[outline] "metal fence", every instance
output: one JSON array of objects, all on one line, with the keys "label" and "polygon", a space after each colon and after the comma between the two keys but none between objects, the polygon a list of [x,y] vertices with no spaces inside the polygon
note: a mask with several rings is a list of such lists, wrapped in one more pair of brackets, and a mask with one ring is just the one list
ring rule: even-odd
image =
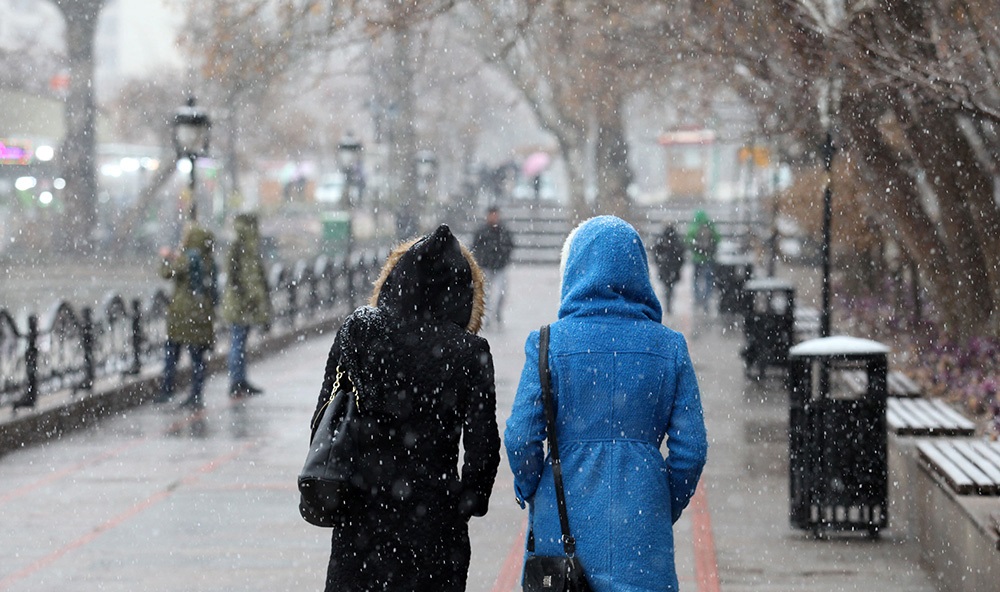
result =
[{"label": "metal fence", "polygon": [[[96,312],[90,307],[76,308],[67,301],[59,301],[45,315],[31,314],[21,324],[5,309],[0,309],[0,407],[30,408],[35,406],[39,398],[56,392],[85,393],[93,390],[96,382],[104,380],[121,380],[163,360],[166,335],[166,314],[169,297],[163,290],[159,290],[146,300],[137,299],[127,300],[118,294],[109,294]],[[268,274],[274,317],[266,335],[278,335],[338,316],[345,316],[366,297],[384,254],[370,252],[335,258],[323,255],[311,260],[299,260],[294,265],[274,264]],[[217,324],[217,350],[228,347],[224,326]],[[266,336],[255,332],[252,341]]]}]

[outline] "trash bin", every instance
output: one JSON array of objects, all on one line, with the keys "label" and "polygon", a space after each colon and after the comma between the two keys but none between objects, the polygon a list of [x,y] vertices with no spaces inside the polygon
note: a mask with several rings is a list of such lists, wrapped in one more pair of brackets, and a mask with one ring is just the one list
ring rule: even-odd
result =
[{"label": "trash bin", "polygon": [[725,254],[718,257],[715,266],[715,280],[718,291],[718,309],[721,314],[733,314],[744,315],[747,308],[746,295],[743,289],[745,284],[753,276],[753,259],[747,255]]},{"label": "trash bin", "polygon": [[745,303],[744,329],[745,345],[741,353],[744,363],[747,376],[763,376],[769,366],[787,367],[787,357],[794,338],[794,288],[790,282],[776,278],[765,278],[747,281],[743,287]]},{"label": "trash bin", "polygon": [[350,213],[345,211],[331,211],[323,213],[321,218],[322,230],[322,252],[330,256],[338,254],[347,254],[350,250],[352,235]]},{"label": "trash bin", "polygon": [[887,434],[885,424],[887,361],[888,347],[875,341],[843,336],[808,340],[790,349],[789,356],[789,466],[790,518],[793,526],[810,531],[818,537],[826,530],[865,530],[873,539],[888,522],[888,505]]}]

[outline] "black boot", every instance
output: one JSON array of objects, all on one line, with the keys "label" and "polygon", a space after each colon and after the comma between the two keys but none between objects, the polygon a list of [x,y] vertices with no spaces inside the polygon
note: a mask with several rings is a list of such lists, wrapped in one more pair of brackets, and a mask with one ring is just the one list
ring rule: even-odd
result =
[{"label": "black boot", "polygon": [[205,406],[200,397],[196,397],[192,396],[187,399],[180,404],[179,408],[183,409],[198,410],[203,409]]},{"label": "black boot", "polygon": [[[230,390],[232,396],[251,396],[260,394],[264,391],[244,380],[233,385]],[[233,395],[234,391],[240,393],[239,395]]]}]

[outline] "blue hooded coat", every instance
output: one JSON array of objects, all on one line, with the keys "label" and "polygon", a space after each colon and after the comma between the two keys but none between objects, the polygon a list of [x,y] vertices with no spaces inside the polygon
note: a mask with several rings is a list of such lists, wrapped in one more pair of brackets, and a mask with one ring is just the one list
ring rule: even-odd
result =
[{"label": "blue hooded coat", "polygon": [[[707,440],[698,385],[684,337],[661,324],[661,308],[650,282],[646,254],[639,235],[629,224],[615,217],[603,216],[584,221],[567,239],[563,252],[561,298],[558,320],[551,325],[549,359],[570,527],[577,542],[577,552],[594,592],[678,590],[672,528],[692,496],[706,460]],[[538,555],[557,555],[563,552],[550,459],[543,449],[546,431],[538,369],[539,332],[531,332],[525,346],[526,360],[504,436],[518,501],[530,503],[529,528],[533,530]],[[668,455],[665,460],[659,449],[666,436]]]}]

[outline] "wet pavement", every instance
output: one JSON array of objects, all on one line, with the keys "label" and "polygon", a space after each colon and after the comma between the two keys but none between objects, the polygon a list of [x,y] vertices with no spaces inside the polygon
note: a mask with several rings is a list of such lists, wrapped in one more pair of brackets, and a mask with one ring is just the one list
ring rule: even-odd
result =
[{"label": "wet pavement", "polygon": [[[207,410],[196,415],[148,405],[57,440],[0,457],[0,591],[91,590],[113,591],[278,590],[321,590],[329,551],[328,531],[307,525],[298,515],[295,479],[307,449],[308,423],[318,393],[330,335],[301,343],[250,367],[251,378],[266,389],[265,395],[234,403],[225,395],[226,377],[214,375],[206,385]],[[786,397],[780,378],[745,381],[738,351],[743,341],[740,329],[714,317],[692,316],[688,275],[678,289],[677,313],[665,322],[687,334],[701,385],[710,439],[709,461],[700,491],[675,528],[677,566],[682,591],[933,591],[933,579],[920,570],[917,547],[904,525],[892,523],[877,541],[849,534],[818,541],[788,525]],[[527,332],[556,317],[559,273],[555,267],[514,267],[510,273],[505,326],[485,329],[495,357],[500,430],[507,418],[524,358],[523,345]],[[473,552],[468,589],[473,592],[517,591],[526,512],[514,502],[511,473],[503,461],[487,516],[470,523]]]}]

